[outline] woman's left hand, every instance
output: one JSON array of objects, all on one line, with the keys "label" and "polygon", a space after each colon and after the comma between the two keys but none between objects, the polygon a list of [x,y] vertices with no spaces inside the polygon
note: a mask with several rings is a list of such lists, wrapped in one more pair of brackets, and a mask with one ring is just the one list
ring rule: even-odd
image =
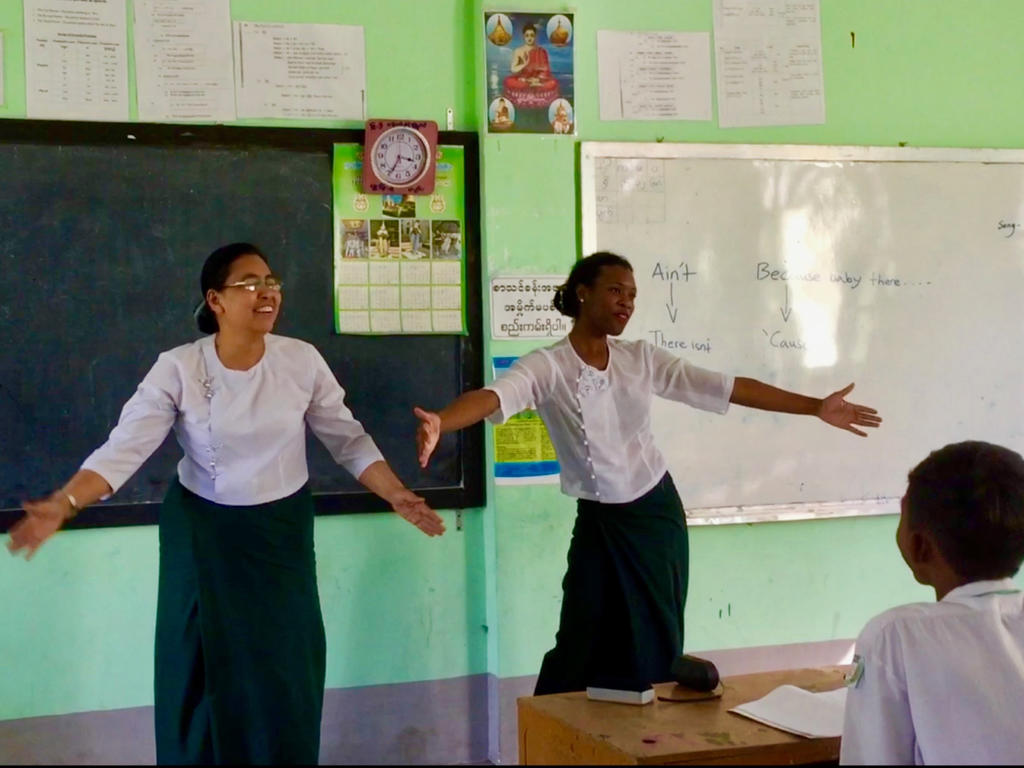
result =
[{"label": "woman's left hand", "polygon": [[844,398],[855,387],[853,382],[846,387],[831,394],[823,399],[817,416],[830,425],[849,431],[860,436],[868,436],[856,426],[874,428],[878,427],[882,420],[873,408],[847,402]]},{"label": "woman's left hand", "polygon": [[394,494],[390,500],[391,506],[396,513],[428,535],[431,536],[443,534],[445,529],[442,519],[434,510],[429,507],[424,499],[407,489],[402,489]]}]

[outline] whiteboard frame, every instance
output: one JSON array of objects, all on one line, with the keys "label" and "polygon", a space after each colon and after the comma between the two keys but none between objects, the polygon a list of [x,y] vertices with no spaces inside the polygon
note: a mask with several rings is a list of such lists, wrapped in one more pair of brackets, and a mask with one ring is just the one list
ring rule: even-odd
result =
[{"label": "whiteboard frame", "polygon": [[[840,145],[736,144],[622,142],[580,142],[580,222],[582,254],[588,254],[597,251],[596,185],[595,160],[600,159],[675,159],[679,158],[817,161],[1010,163],[1024,164],[1024,150],[985,148],[897,147]],[[900,514],[900,499],[887,497],[862,500],[737,506],[687,509],[688,525],[697,526],[889,515]]]}]

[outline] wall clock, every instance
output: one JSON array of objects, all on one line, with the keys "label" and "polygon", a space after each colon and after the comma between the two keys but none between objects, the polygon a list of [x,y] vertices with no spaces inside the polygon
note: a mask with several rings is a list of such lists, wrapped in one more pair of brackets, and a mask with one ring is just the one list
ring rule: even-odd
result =
[{"label": "wall clock", "polygon": [[367,121],[364,137],[363,180],[363,191],[370,194],[407,194],[420,195],[432,193],[435,185],[438,127],[436,122],[421,120],[373,119]]}]

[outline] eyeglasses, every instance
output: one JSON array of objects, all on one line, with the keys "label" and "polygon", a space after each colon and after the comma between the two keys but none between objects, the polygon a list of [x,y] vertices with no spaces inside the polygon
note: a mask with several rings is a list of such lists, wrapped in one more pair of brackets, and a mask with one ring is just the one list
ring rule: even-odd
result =
[{"label": "eyeglasses", "polygon": [[233,283],[224,285],[224,288],[238,287],[250,292],[255,292],[262,287],[272,291],[281,291],[283,287],[283,282],[280,278],[271,275],[264,278],[252,277]]}]

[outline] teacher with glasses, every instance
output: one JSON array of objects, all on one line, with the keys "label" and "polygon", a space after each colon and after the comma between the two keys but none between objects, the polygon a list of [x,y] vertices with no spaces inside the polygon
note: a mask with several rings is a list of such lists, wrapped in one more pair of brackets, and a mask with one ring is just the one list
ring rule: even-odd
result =
[{"label": "teacher with glasses", "polygon": [[344,403],[345,392],[318,351],[309,343],[271,333],[282,303],[282,284],[259,249],[246,242],[217,248],[207,259],[201,272],[202,301],[194,313],[203,338],[162,353],[125,406],[110,436],[63,486],[45,498],[23,503],[25,516],[10,529],[9,551],[31,557],[50,536],[83,508],[116,492],[139,469],[172,428],[184,453],[159,515],[160,564],[155,641],[155,727],[158,764],[317,764],[325,674],[325,635],[317,589],[313,537],[314,512],[305,453],[305,430],[307,423],[338,463],[409,522],[431,537],[445,531],[440,516],[396,477],[372,439]]}]

